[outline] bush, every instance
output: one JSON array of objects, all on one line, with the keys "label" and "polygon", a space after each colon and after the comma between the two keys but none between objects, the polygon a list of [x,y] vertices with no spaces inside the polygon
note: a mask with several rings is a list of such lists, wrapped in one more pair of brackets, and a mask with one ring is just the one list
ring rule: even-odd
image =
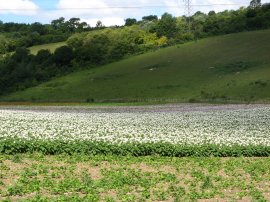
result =
[{"label": "bush", "polygon": [[61,47],[60,47],[55,50],[54,57],[54,62],[58,65],[62,66],[69,65],[74,58],[74,54],[72,48],[71,48],[68,46],[63,46]]}]

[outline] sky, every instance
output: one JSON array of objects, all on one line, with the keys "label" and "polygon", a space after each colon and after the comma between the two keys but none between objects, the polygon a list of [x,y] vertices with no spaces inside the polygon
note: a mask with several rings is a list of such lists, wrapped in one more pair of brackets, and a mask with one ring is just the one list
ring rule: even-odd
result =
[{"label": "sky", "polygon": [[[160,16],[164,13],[168,12],[176,16],[180,16],[186,14],[185,11],[184,0],[0,0],[0,20],[4,22],[15,22],[32,23],[34,22],[49,23],[54,19],[61,17],[65,17],[67,19],[74,17],[78,17],[92,26],[95,26],[97,21],[101,20],[105,26],[117,25],[123,25],[126,18],[135,18],[139,20],[144,16],[153,14]],[[243,6],[248,6],[250,1],[251,0],[191,0],[192,12],[201,11],[206,13],[212,10],[219,11],[237,9]],[[270,1],[264,0],[262,2],[263,4]]]}]

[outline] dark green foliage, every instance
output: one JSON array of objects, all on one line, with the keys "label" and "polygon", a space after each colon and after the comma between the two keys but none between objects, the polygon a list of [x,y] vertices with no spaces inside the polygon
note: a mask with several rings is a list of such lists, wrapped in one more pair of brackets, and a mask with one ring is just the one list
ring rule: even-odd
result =
[{"label": "dark green foliage", "polygon": [[145,156],[154,155],[172,157],[208,157],[212,156],[219,157],[239,157],[243,156],[248,157],[266,157],[270,156],[270,147],[268,146],[253,145],[247,146],[234,145],[230,146],[206,145],[175,145],[168,143],[130,143],[119,145],[115,145],[107,143],[101,142],[79,141],[69,142],[54,140],[56,141],[34,141],[15,139],[5,139],[0,141],[0,153],[5,154],[33,153],[38,152],[48,155],[63,154],[69,154],[69,155],[77,153],[91,155],[118,155],[125,156],[129,155],[136,156]]},{"label": "dark green foliage", "polygon": [[74,58],[74,54],[72,48],[71,48],[67,46],[63,46],[61,47],[56,49],[56,51],[55,51],[53,59],[56,64],[57,65],[62,66],[60,67],[69,65]]},{"label": "dark green foliage", "polygon": [[169,38],[173,38],[175,36],[177,29],[176,22],[177,24],[176,18],[171,15],[172,14],[166,13],[162,15],[161,19],[157,24],[155,30],[157,34],[159,37],[164,36],[168,37]]},{"label": "dark green foliage", "polygon": [[111,49],[110,52],[110,58],[111,60],[115,60],[123,58],[125,55],[135,53],[136,51],[136,47],[135,47],[136,45],[124,42],[124,41],[122,42],[120,41],[116,43],[115,44]]},{"label": "dark green foliage", "polygon": [[73,60],[74,56],[73,50],[69,46],[64,46],[57,49],[54,54],[51,53],[47,50],[40,50],[36,56],[30,54],[30,51],[26,48],[22,47],[16,49],[15,53],[10,56],[3,59],[0,63],[0,94],[5,94],[14,91],[18,90],[22,90],[29,87],[34,86],[51,78],[60,75],[70,72],[74,69],[71,66],[71,61]]},{"label": "dark green foliage", "polygon": [[266,87],[268,83],[267,81],[257,80],[255,81],[250,83],[251,86],[257,86],[262,87]]},{"label": "dark green foliage", "polygon": [[270,3],[266,3],[262,5],[262,11],[266,12],[270,10]]},{"label": "dark green foliage", "polygon": [[131,26],[137,23],[137,20],[133,18],[127,18],[125,21],[125,26]]},{"label": "dark green foliage", "polygon": [[157,21],[158,19],[159,18],[155,15],[148,15],[150,16],[146,16],[142,17],[142,20],[147,21]]},{"label": "dark green foliage", "polygon": [[26,61],[29,59],[28,57],[30,53],[31,52],[27,49],[23,47],[21,48],[17,48],[15,52],[12,56],[12,59],[16,62],[18,63]]},{"label": "dark green foliage", "polygon": [[77,28],[78,30],[78,32],[84,31],[83,30],[87,24],[86,22],[81,23],[80,20],[80,18],[71,18],[70,20],[65,23],[67,28],[68,28],[68,31],[71,32],[76,32]]},{"label": "dark green foliage", "polygon": [[48,50],[42,50],[38,51],[38,52],[35,58],[36,63],[41,64],[49,59],[52,55],[50,51]]},{"label": "dark green foliage", "polygon": [[86,45],[81,47],[77,48],[75,54],[76,52],[76,57],[78,61],[87,61],[96,64],[102,64],[106,60],[106,56],[108,51],[108,48],[107,47],[110,42],[109,38],[104,34],[100,34],[98,35],[94,35],[92,39],[88,41]]}]

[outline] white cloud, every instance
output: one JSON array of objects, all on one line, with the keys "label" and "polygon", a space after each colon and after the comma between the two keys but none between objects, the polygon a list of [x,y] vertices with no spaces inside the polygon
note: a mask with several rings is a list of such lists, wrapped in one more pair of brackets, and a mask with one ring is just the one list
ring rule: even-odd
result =
[{"label": "white cloud", "polygon": [[164,2],[166,6],[167,8],[168,6],[168,12],[176,16],[180,16],[184,14],[185,12],[184,3],[183,5],[182,0],[180,4],[180,1],[176,0],[165,0]]},{"label": "white cloud", "polygon": [[0,14],[7,14],[24,15],[36,15],[39,8],[35,3],[30,0],[0,0]]},{"label": "white cloud", "polygon": [[[53,19],[58,18],[63,16],[67,19],[74,17],[78,17],[90,24],[91,26],[95,26],[97,21],[100,20],[102,21],[104,25],[108,26],[115,25],[124,25],[124,19],[131,17],[132,18],[141,18],[142,16],[156,13],[152,10],[133,9],[119,8],[120,5],[122,7],[151,5],[151,1],[153,4],[153,0],[145,0],[132,1],[116,0],[112,2],[108,0],[59,0],[56,6],[58,10],[55,11],[45,12],[42,13],[41,17],[47,19]],[[111,8],[115,6],[117,8]]]},{"label": "white cloud", "polygon": [[[74,17],[78,17],[92,26],[95,26],[98,20],[102,21],[104,25],[108,26],[115,25],[123,25],[125,17],[128,17],[129,13],[125,9],[117,8],[112,9],[107,7],[114,6],[110,4],[105,0],[59,0],[56,6],[58,10],[47,12],[43,12],[43,18],[55,19],[60,17],[64,17],[67,19]],[[120,3],[115,5],[121,5]],[[102,9],[107,8],[109,9]]]},{"label": "white cloud", "polygon": [[[165,12],[168,12],[176,16],[180,16],[185,14],[184,4],[183,0],[57,0],[55,6],[57,10],[48,10],[40,8],[31,0],[0,0],[0,14],[14,14],[23,16],[26,15],[32,15],[40,21],[48,23],[52,20],[60,17],[64,17],[67,19],[74,17],[78,17],[87,22],[92,26],[96,26],[96,21],[101,20],[106,26],[115,25],[120,25],[124,24],[124,19],[129,18],[134,18],[141,19],[141,17],[152,14],[160,16]],[[211,10],[220,11],[228,9],[237,9],[242,5],[226,6],[222,5],[208,6],[215,4],[236,4],[248,5],[250,0],[191,0],[191,5],[209,5],[207,6],[194,6],[192,9],[193,13],[200,11],[207,13]],[[136,6],[141,7],[132,9],[122,8],[110,8],[113,7],[120,7],[131,7]],[[151,8],[148,6],[158,6],[158,8]],[[15,9],[21,9],[19,11]]]},{"label": "white cloud", "polygon": [[[113,14],[111,13],[113,12],[109,9],[86,9],[89,8],[105,8],[109,6],[105,1],[99,0],[75,0],[60,0],[57,5],[57,8],[60,9],[67,9],[68,7],[68,11],[70,14],[85,15],[94,15],[100,14],[101,11],[103,15]],[[75,8],[77,9],[72,9]]]},{"label": "white cloud", "polygon": [[[192,4],[195,5],[199,5],[198,7],[194,6],[192,10],[194,14],[197,11],[199,11],[207,13],[210,11],[214,10],[214,11],[218,12],[226,10],[235,10],[242,6],[247,5],[248,5],[247,1],[246,0],[241,2],[241,0],[240,1],[230,0],[219,0],[218,2],[215,0],[207,0],[203,1],[199,0],[192,0]],[[204,5],[206,6],[203,6]]]},{"label": "white cloud", "polygon": [[[101,20],[106,26],[113,25],[122,25],[125,19],[130,17],[139,19],[143,16],[153,14],[160,15],[165,12],[168,12],[176,16],[180,16],[185,14],[184,1],[182,0],[120,0],[60,0],[59,1],[56,7],[63,10],[61,10],[50,14],[50,16],[63,16],[67,18],[73,17],[75,16],[84,19],[84,21],[89,22],[93,26],[95,25],[97,20]],[[209,5],[207,6],[195,6],[191,9],[193,14],[197,11],[208,12],[211,10],[220,11],[225,10],[238,9],[241,5],[231,5],[227,6],[223,5],[208,6],[215,4],[230,4],[241,3],[244,5],[248,4],[246,0],[218,0],[220,1],[212,0],[192,0],[191,3],[193,5]],[[114,7],[115,6],[129,7],[132,6],[147,7],[149,8],[140,8],[135,9],[115,8],[110,8],[107,7]],[[156,5],[162,6],[158,8],[150,8],[148,7]],[[85,9],[87,8],[96,8],[94,9]],[[108,8],[106,9],[99,9],[97,8]]]}]

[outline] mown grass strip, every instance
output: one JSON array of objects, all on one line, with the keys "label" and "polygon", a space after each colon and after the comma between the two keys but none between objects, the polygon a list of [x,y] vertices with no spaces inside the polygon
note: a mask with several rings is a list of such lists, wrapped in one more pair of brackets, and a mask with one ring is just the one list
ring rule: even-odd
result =
[{"label": "mown grass strip", "polygon": [[11,154],[30,153],[39,152],[47,155],[66,154],[72,155],[77,153],[91,155],[100,155],[143,156],[155,155],[159,156],[170,157],[241,157],[270,157],[270,147],[261,145],[251,145],[247,146],[235,145],[230,146],[222,145],[213,145],[209,144],[199,145],[177,145],[166,143],[130,143],[119,145],[109,144],[111,143],[100,142],[80,141],[68,142],[57,140],[49,141],[13,139],[4,139],[0,141],[0,153],[5,154]]}]

